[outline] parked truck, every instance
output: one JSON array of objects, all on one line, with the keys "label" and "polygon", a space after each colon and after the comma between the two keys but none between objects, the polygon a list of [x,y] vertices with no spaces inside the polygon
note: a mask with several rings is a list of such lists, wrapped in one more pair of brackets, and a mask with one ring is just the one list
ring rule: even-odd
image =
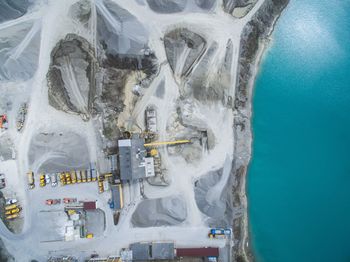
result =
[{"label": "parked truck", "polygon": [[10,205],[6,205],[5,207],[5,211],[6,211],[17,208],[17,204],[12,204]]},{"label": "parked truck", "polygon": [[87,171],[86,170],[82,170],[81,173],[82,181],[83,183],[87,182],[87,173],[86,175]]},{"label": "parked truck", "polygon": [[34,173],[31,171],[27,173],[28,183],[29,189],[33,189],[35,187],[34,178]]},{"label": "parked truck", "polygon": [[77,183],[81,183],[82,181],[81,171],[79,170],[76,171],[77,179]]}]

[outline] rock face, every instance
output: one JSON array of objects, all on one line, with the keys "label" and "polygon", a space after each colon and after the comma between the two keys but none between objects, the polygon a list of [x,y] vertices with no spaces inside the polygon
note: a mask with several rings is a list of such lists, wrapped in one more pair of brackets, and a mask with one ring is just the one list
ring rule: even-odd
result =
[{"label": "rock face", "polygon": [[28,8],[31,4],[32,1],[26,0],[1,0],[0,3],[0,23],[6,21],[14,19],[20,17],[26,13]]},{"label": "rock face", "polygon": [[137,207],[135,212],[133,213],[131,221],[134,227],[153,227],[166,226],[177,225],[181,223],[186,219],[187,215],[187,211],[186,206],[184,200],[180,197],[168,197],[164,198],[152,199],[142,201]]},{"label": "rock face", "polygon": [[[0,61],[2,62],[0,65],[0,81],[5,80],[15,81],[16,80],[26,80],[32,77],[37,68],[38,62],[40,43],[40,23],[32,22],[27,22],[23,23],[20,23],[14,26],[0,30]],[[0,5],[0,13],[2,11]]]},{"label": "rock face", "polygon": [[47,77],[49,89],[49,104],[57,109],[67,112],[80,114],[87,118],[88,118],[91,107],[91,102],[90,97],[92,97],[95,87],[95,61],[93,49],[87,41],[83,38],[73,34],[68,34],[65,39],[60,41],[53,50],[51,56],[51,62]]},{"label": "rock face", "polygon": [[167,58],[170,65],[175,75],[182,76],[188,74],[191,69],[195,63],[203,53],[206,46],[206,42],[204,38],[197,34],[185,28],[180,28],[172,31],[166,34],[164,38],[164,42]]},{"label": "rock face", "polygon": [[147,2],[149,6],[154,12],[161,13],[174,13],[183,11],[185,9],[187,2],[187,0],[147,0]]}]

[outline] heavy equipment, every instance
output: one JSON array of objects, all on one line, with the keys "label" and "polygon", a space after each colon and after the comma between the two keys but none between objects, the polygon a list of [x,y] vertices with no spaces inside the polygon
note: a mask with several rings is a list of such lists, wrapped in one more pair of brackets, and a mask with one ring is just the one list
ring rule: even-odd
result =
[{"label": "heavy equipment", "polygon": [[40,174],[40,187],[44,187],[46,185],[45,176],[44,174]]},{"label": "heavy equipment", "polygon": [[51,176],[51,183],[52,187],[56,187],[57,185],[57,174],[55,173],[54,172]]},{"label": "heavy equipment", "polygon": [[65,175],[65,177],[67,185],[72,184],[71,174],[68,172],[66,172]]},{"label": "heavy equipment", "polygon": [[81,173],[82,181],[83,183],[87,182],[87,174],[86,176],[87,172],[86,170],[82,170]]},{"label": "heavy equipment", "polygon": [[88,169],[86,173],[87,173],[87,182],[91,182],[92,180],[92,176],[91,169]]},{"label": "heavy equipment", "polygon": [[59,176],[60,182],[62,186],[66,185],[66,181],[65,174],[64,173],[60,173]]},{"label": "heavy equipment", "polygon": [[81,183],[82,182],[81,171],[77,170],[76,172],[77,178],[77,183]]},{"label": "heavy equipment", "polygon": [[0,115],[0,129],[7,129],[8,127],[7,116],[5,115]]},{"label": "heavy equipment", "polygon": [[75,171],[73,171],[75,170],[71,171],[71,176],[72,184],[75,184],[77,181],[77,176]]},{"label": "heavy equipment", "polygon": [[34,173],[31,171],[27,173],[28,185],[30,189],[33,189],[35,187],[34,180]]},{"label": "heavy equipment", "polygon": [[16,218],[19,217],[19,213],[17,213],[10,215],[6,216],[7,221],[8,220],[11,220]]},{"label": "heavy equipment", "polygon": [[10,205],[15,204],[19,201],[16,199],[7,199],[6,201],[6,205]]},{"label": "heavy equipment", "polygon": [[176,140],[174,141],[157,141],[149,143],[145,143],[144,146],[147,147],[154,147],[166,145],[178,145],[191,143],[191,140]]},{"label": "heavy equipment", "polygon": [[6,211],[17,208],[17,204],[13,204],[5,206],[5,211]]},{"label": "heavy equipment", "polygon": [[88,233],[86,236],[87,239],[92,239],[93,238],[93,234],[92,233]]},{"label": "heavy equipment", "polygon": [[20,207],[16,207],[16,208],[9,210],[8,209],[5,213],[5,215],[11,215],[17,213],[18,213],[22,210],[21,209]]}]

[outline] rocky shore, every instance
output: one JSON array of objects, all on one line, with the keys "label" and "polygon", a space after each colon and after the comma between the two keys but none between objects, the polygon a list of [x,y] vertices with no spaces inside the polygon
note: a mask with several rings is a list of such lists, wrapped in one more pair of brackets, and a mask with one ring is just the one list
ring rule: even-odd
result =
[{"label": "rocky shore", "polygon": [[245,261],[254,261],[255,259],[250,244],[248,223],[246,187],[246,178],[248,166],[251,156],[252,136],[251,125],[252,107],[251,103],[255,78],[262,55],[269,42],[269,38],[273,30],[275,24],[281,13],[287,5],[290,0],[266,0],[250,22],[244,28],[241,36],[239,66],[237,73],[237,78],[234,110],[235,150],[235,157],[233,161],[232,175],[235,179],[232,190],[233,203],[235,208],[242,208],[244,211],[242,216],[234,218],[233,223],[234,239],[233,256],[232,261],[240,262]]}]

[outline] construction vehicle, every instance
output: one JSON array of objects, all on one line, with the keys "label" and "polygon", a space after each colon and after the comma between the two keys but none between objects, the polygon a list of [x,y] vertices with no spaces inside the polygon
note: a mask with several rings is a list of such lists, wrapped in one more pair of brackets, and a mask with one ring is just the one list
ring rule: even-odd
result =
[{"label": "construction vehicle", "polygon": [[73,203],[77,202],[77,198],[63,198],[63,202],[66,204]]},{"label": "construction vehicle", "polygon": [[87,239],[92,239],[93,238],[93,234],[92,233],[88,233],[86,236]]},{"label": "construction vehicle", "polygon": [[56,187],[57,185],[57,174],[55,173],[54,172],[51,176],[51,185],[52,187]]},{"label": "construction vehicle", "polygon": [[97,173],[96,169],[91,169],[91,178],[93,182],[97,181]]},{"label": "construction vehicle", "polygon": [[87,182],[87,177],[86,172],[87,174],[86,170],[82,170],[81,173],[82,181],[83,183]]},{"label": "construction vehicle", "polygon": [[6,211],[17,208],[17,204],[13,204],[5,206],[5,211]]},{"label": "construction vehicle", "polygon": [[45,202],[46,205],[53,205],[60,204],[61,203],[61,199],[47,199]]},{"label": "construction vehicle", "polygon": [[71,176],[72,184],[75,184],[77,181],[77,176],[75,171],[73,171],[75,170],[71,171]]},{"label": "construction vehicle", "polygon": [[145,143],[144,146],[147,147],[156,147],[166,145],[178,145],[191,143],[191,140],[176,140],[174,141],[157,141],[149,143]]},{"label": "construction vehicle", "polygon": [[62,186],[63,186],[67,184],[66,181],[65,174],[64,173],[60,173],[59,176],[60,182]]},{"label": "construction vehicle", "polygon": [[8,209],[5,213],[5,215],[11,215],[17,213],[18,213],[22,210],[21,209],[20,207],[16,207],[16,208],[9,210]]},{"label": "construction vehicle", "polygon": [[104,182],[104,178],[101,174],[98,178],[98,183],[99,193],[103,193],[104,191],[104,185],[103,180]]},{"label": "construction vehicle", "polygon": [[87,182],[91,182],[92,180],[92,173],[91,169],[89,170],[87,170],[86,174],[87,172]]},{"label": "construction vehicle", "polygon": [[73,215],[77,213],[76,210],[72,209],[68,209],[67,212],[69,216]]},{"label": "construction vehicle", "polygon": [[7,117],[4,113],[4,115],[0,115],[0,129],[6,129],[8,128],[8,124]]},{"label": "construction vehicle", "polygon": [[19,213],[17,213],[10,215],[6,216],[7,221],[8,220],[11,220],[19,217]]},{"label": "construction vehicle", "polygon": [[72,183],[71,176],[72,175],[68,172],[65,173],[66,184],[68,185]]},{"label": "construction vehicle", "polygon": [[148,132],[152,133],[156,133],[157,131],[157,118],[156,111],[153,106],[148,106],[145,111],[145,116],[146,128]]},{"label": "construction vehicle", "polygon": [[209,235],[208,233],[209,238],[214,238],[218,239],[219,237],[219,239],[226,238],[226,237],[231,235],[231,229],[215,228],[211,228],[213,229],[210,229]]},{"label": "construction vehicle", "polygon": [[5,176],[4,174],[0,174],[0,189],[2,189],[6,187]]},{"label": "construction vehicle", "polygon": [[23,128],[24,124],[27,111],[27,105],[26,103],[22,103],[20,107],[17,115],[16,122],[17,129],[19,132]]},{"label": "construction vehicle", "polygon": [[6,201],[6,205],[10,205],[15,204],[18,202],[17,199],[7,199]]},{"label": "construction vehicle", "polygon": [[50,174],[45,174],[45,181],[46,185],[50,184],[51,180],[51,179],[49,175]]},{"label": "construction vehicle", "polygon": [[82,182],[81,171],[77,170],[76,172],[77,178],[77,183],[81,183]]},{"label": "construction vehicle", "polygon": [[42,174],[40,176],[40,187],[44,187],[46,185],[45,176],[46,175]]},{"label": "construction vehicle", "polygon": [[29,189],[33,189],[35,187],[34,180],[34,173],[31,171],[27,173],[28,183]]}]

